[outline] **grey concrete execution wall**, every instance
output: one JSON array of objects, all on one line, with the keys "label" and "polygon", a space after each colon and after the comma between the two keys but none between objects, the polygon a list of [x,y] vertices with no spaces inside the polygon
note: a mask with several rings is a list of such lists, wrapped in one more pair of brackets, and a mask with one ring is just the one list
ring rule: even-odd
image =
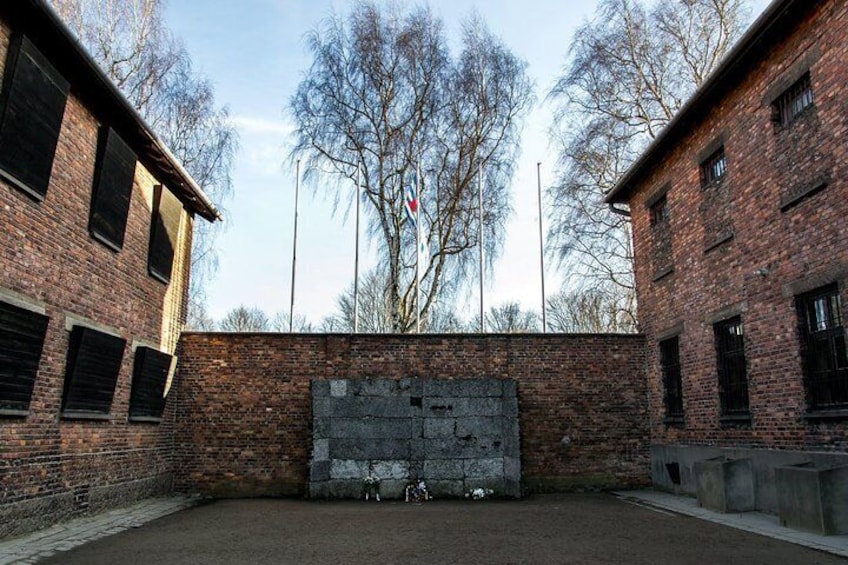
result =
[{"label": "grey concrete execution wall", "polygon": [[430,493],[436,497],[458,497],[475,488],[489,488],[499,497],[519,497],[521,493],[520,441],[516,382],[510,379],[443,379],[405,378],[400,380],[384,379],[342,379],[312,382],[313,438],[309,491],[312,498],[360,498],[363,494],[363,479],[370,474],[380,479],[380,495],[385,498],[401,498],[409,480],[424,480]]}]

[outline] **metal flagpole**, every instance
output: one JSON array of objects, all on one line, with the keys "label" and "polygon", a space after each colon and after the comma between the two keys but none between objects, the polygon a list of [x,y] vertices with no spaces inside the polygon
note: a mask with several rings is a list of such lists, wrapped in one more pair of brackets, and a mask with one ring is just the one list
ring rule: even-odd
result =
[{"label": "metal flagpole", "polygon": [[479,253],[480,305],[480,332],[485,334],[484,303],[484,297],[483,293],[484,283],[484,256],[483,233],[483,191],[482,162],[478,167],[478,190],[479,212],[479,220],[478,235],[480,248]]},{"label": "metal flagpole", "polygon": [[355,263],[354,286],[354,300],[353,323],[353,332],[358,333],[358,312],[359,308],[358,295],[358,275],[359,253],[360,221],[360,193],[361,189],[360,176],[360,164],[357,162],[356,185],[356,195],[355,246]]},{"label": "metal flagpole", "polygon": [[295,196],[294,219],[293,251],[292,254],[292,269],[291,292],[289,328],[290,334],[293,330],[293,320],[295,293],[296,254],[297,242],[298,203],[300,178],[300,160],[297,160],[296,165],[296,189]]},{"label": "metal flagpole", "polygon": [[540,259],[541,286],[542,300],[542,319],[543,333],[546,333],[546,306],[545,283],[544,258],[543,228],[542,223],[542,205],[541,182],[541,177],[540,170],[541,162],[537,162],[537,176],[538,198],[539,222]]},{"label": "metal flagpole", "polygon": [[416,207],[415,211],[416,233],[416,298],[415,302],[416,306],[416,333],[420,333],[420,269],[421,229],[420,217],[421,199],[420,161],[416,163]]}]

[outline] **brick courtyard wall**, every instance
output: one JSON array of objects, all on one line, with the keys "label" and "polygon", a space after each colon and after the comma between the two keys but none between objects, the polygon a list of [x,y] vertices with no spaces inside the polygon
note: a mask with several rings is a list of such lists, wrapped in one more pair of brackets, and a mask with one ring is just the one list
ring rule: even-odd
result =
[{"label": "brick courtyard wall", "polygon": [[[171,489],[172,413],[168,405],[162,424],[128,423],[134,341],[157,348],[175,345],[183,315],[184,288],[188,275],[187,259],[191,243],[191,218],[184,214],[182,238],[177,253],[185,263],[175,265],[171,284],[164,284],[148,274],[147,262],[154,178],[141,164],[137,165],[123,248],[119,253],[96,241],[87,230],[100,122],[77,96],[72,86],[65,110],[48,191],[40,203],[0,179],[0,300],[20,302],[42,308],[50,319],[28,415],[0,415],[0,538],[39,528],[76,515],[132,501]],[[69,336],[67,324],[76,321],[107,329],[127,340],[110,414],[103,420],[71,420],[60,417]],[[11,29],[0,19],[0,76],[5,64]],[[163,316],[166,303],[173,315]]]},{"label": "brick courtyard wall", "polygon": [[[848,312],[848,63],[848,1],[836,0],[820,3],[797,22],[794,33],[767,52],[767,56],[748,71],[747,75],[673,146],[634,189],[629,200],[633,220],[640,323],[648,341],[651,436],[654,444],[839,452],[848,451],[848,412],[835,419],[807,419],[795,295],[827,284],[838,283],[845,317]],[[744,324],[751,420],[749,425],[722,425],[719,419],[719,393],[712,323],[739,314]],[[671,425],[664,423],[663,388],[658,343],[663,337],[679,334],[685,422]],[[773,124],[771,102],[806,68],[810,75],[815,103],[786,128]],[[653,252],[649,205],[666,186],[673,254],[674,273],[657,279],[660,259]],[[699,161],[715,140],[723,140],[728,167],[721,189],[725,199],[720,210],[707,197],[714,188],[700,188]],[[793,198],[824,182],[824,188],[801,199]],[[733,235],[723,243],[716,235]]]},{"label": "brick courtyard wall", "polygon": [[520,421],[523,482],[525,489],[540,491],[644,484],[649,481],[647,419],[644,373],[644,341],[641,336],[579,335],[393,335],[183,334],[179,369],[175,383],[177,409],[175,487],[178,491],[223,496],[296,495],[306,492],[312,436],[310,380],[414,377],[454,379],[473,378],[511,378],[517,382]]}]

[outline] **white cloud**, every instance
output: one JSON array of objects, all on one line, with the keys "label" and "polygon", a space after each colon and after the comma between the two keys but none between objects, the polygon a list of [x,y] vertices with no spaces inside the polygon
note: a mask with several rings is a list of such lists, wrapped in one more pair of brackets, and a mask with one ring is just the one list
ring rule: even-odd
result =
[{"label": "white cloud", "polygon": [[240,132],[254,134],[278,134],[286,136],[290,135],[294,130],[294,126],[290,121],[279,119],[278,120],[248,116],[233,116],[230,121]]}]

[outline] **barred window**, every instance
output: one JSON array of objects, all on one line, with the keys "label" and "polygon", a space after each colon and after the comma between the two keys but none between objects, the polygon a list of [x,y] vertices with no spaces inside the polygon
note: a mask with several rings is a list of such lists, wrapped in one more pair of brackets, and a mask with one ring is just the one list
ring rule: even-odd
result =
[{"label": "barred window", "polygon": [[650,225],[655,226],[666,223],[668,219],[668,212],[667,197],[663,196],[650,206]]},{"label": "barred window", "polygon": [[719,182],[724,178],[727,171],[727,164],[724,147],[723,145],[703,161],[700,166],[701,182],[702,188]]},{"label": "barred window", "polygon": [[714,324],[715,345],[716,345],[720,403],[722,420],[750,420],[749,407],[747,371],[744,349],[744,333],[741,318],[737,316]]},{"label": "barred window", "polygon": [[800,320],[802,341],[801,346],[809,408],[813,410],[840,407],[848,407],[848,360],[840,294],[836,285],[831,285],[800,296],[796,300]]},{"label": "barred window", "polygon": [[773,121],[783,126],[790,124],[799,115],[806,109],[812,106],[814,101],[810,77],[808,72],[779,96],[772,105],[772,109]]},{"label": "barred window", "polygon": [[665,406],[666,421],[680,421],[684,415],[682,388],[682,379],[679,350],[679,338],[676,336],[659,342],[660,356],[665,394],[664,398]]}]

